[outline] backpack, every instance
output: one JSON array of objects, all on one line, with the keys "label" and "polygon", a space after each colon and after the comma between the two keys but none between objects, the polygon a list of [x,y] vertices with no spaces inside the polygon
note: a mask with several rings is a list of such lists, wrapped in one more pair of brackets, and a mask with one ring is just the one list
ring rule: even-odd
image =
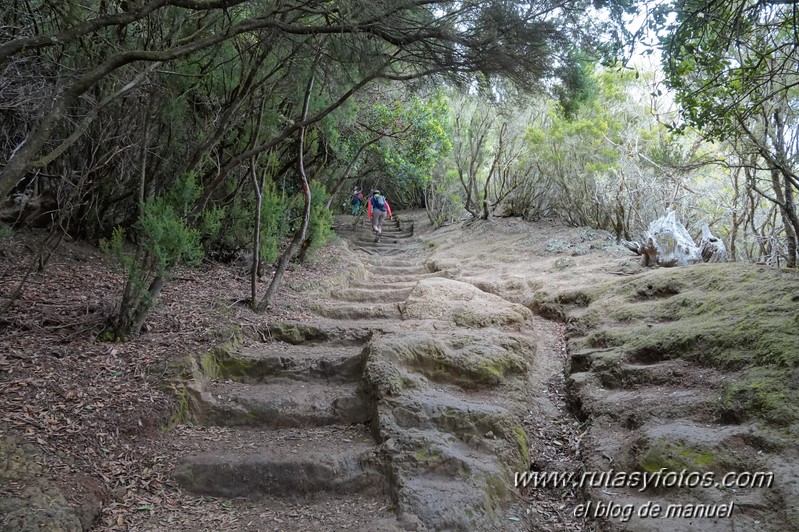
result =
[{"label": "backpack", "polygon": [[382,195],[375,195],[372,199],[372,204],[373,208],[383,211],[385,211],[386,210],[385,199]]}]

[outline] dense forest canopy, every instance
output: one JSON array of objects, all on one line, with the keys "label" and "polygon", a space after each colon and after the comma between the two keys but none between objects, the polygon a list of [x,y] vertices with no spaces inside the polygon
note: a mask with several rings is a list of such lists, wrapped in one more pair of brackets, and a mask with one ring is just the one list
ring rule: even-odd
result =
[{"label": "dense forest canopy", "polygon": [[[40,268],[64,234],[101,243],[124,264],[129,278],[110,334],[122,337],[134,334],[173,266],[209,258],[226,258],[251,250],[253,279],[261,264],[277,264],[267,295],[259,299],[253,280],[252,308],[266,310],[288,263],[321,246],[329,232],[331,212],[345,210],[352,185],[381,188],[397,207],[425,207],[436,225],[468,216],[487,218],[500,213],[529,217],[556,216],[569,223],[595,226],[629,240],[668,209],[676,209],[691,232],[706,223],[727,242],[733,258],[795,267],[799,227],[794,198],[797,187],[797,16],[795,3],[768,0],[724,2],[689,0],[651,3],[622,0],[448,1],[414,0],[377,1],[183,0],[57,2],[10,0],[0,10],[0,219],[9,226],[36,226],[50,229],[37,261]],[[642,37],[624,26],[638,10],[663,57],[663,73],[638,71],[613,60]]]}]

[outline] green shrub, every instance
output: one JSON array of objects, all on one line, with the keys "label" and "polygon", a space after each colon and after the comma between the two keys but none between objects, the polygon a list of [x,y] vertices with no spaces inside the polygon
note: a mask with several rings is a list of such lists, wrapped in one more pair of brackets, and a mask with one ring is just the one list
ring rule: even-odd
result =
[{"label": "green shrub", "polygon": [[324,185],[314,183],[311,187],[311,216],[307,238],[308,242],[308,251],[312,252],[317,250],[325,245],[334,233],[332,228],[333,224],[332,211],[325,206],[328,196]]},{"label": "green shrub", "polygon": [[[235,194],[233,201],[227,206],[216,206],[204,212],[200,223],[205,243],[206,254],[220,258],[233,257],[241,250],[251,249],[255,227],[256,199],[251,189]],[[289,220],[290,210],[286,206],[286,195],[270,182],[264,188],[262,195],[260,251],[262,262],[273,263],[278,259],[280,245],[289,233]]]},{"label": "green shrub", "polygon": [[279,256],[279,247],[288,234],[288,225],[287,210],[285,206],[285,193],[277,191],[274,184],[269,183],[262,192],[261,228],[260,251],[262,261],[266,263],[274,263]]},{"label": "green shrub", "polygon": [[119,340],[138,334],[146,316],[166,281],[169,271],[181,264],[196,264],[202,257],[199,231],[188,227],[184,217],[199,196],[200,190],[192,176],[179,181],[162,196],[149,199],[143,204],[139,218],[133,228],[132,235],[136,242],[135,252],[126,251],[126,231],[120,227],[115,228],[110,241],[101,242],[102,249],[117,258],[126,273],[127,277],[119,309],[103,338]]},{"label": "green shrub", "polygon": [[437,227],[453,222],[461,218],[465,211],[463,207],[465,201],[461,196],[462,188],[455,171],[439,168],[435,179],[431,180],[425,190],[425,203],[429,220]]}]

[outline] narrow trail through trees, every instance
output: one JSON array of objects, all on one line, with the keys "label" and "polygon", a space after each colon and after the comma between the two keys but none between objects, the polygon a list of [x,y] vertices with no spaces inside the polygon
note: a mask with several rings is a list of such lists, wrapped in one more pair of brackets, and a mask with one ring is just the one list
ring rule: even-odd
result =
[{"label": "narrow trail through trees", "polygon": [[[568,228],[552,221],[478,220],[432,229],[421,212],[411,212],[375,246],[365,226],[338,225],[342,239],[330,246],[313,272],[289,270],[287,296],[273,314],[256,320],[240,303],[242,276],[216,267],[187,275],[146,337],[125,344],[77,343],[62,345],[56,335],[32,350],[33,335],[7,342],[16,380],[4,381],[6,421],[32,430],[9,447],[12,482],[0,489],[7,528],[41,517],[46,507],[54,522],[78,521],[102,529],[206,531],[265,530],[632,530],[643,532],[752,529],[781,531],[796,529],[795,407],[790,399],[797,336],[791,334],[799,282],[795,273],[730,263],[647,270],[608,234],[584,228]],[[773,475],[773,486],[650,487],[618,486],[615,473],[654,474],[663,469],[663,477],[746,472]],[[606,475],[585,487],[514,489],[514,473],[530,467],[533,472]],[[100,278],[97,268],[64,256],[59,266],[80,270],[72,290],[59,292],[59,313]],[[669,519],[652,519],[636,513],[650,503],[686,511]],[[695,516],[696,507],[717,511],[734,506],[732,516]],[[80,503],[69,486],[85,487],[96,495]],[[604,518],[610,505],[631,515]],[[590,506],[586,521],[575,519],[573,511]],[[56,310],[19,323],[54,318]],[[168,409],[176,391],[179,417]]]},{"label": "narrow trail through trees", "polygon": [[337,230],[362,257],[363,269],[352,276],[349,286],[331,291],[328,299],[316,301],[313,320],[270,324],[270,339],[258,346],[210,352],[196,366],[187,399],[193,418],[202,425],[182,443],[185,456],[173,475],[189,493],[234,499],[240,530],[350,529],[371,530],[573,530],[582,528],[569,513],[578,494],[560,491],[521,492],[514,487],[514,473],[528,470],[532,450],[542,466],[577,467],[570,441],[577,441],[578,424],[566,413],[562,371],[565,351],[560,328],[519,305],[447,277],[453,273],[426,260],[430,251],[414,234],[413,221],[387,223],[381,243],[373,243],[368,226],[340,225]]}]

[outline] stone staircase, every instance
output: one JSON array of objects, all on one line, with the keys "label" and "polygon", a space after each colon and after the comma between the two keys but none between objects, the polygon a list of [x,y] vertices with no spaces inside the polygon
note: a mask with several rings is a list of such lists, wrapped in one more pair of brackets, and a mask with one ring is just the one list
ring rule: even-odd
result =
[{"label": "stone staircase", "polygon": [[[386,221],[381,242],[374,242],[370,228],[344,225],[336,229],[362,257],[367,276],[344,289],[334,290],[311,309],[317,317],[312,322],[271,324],[270,340],[254,347],[210,353],[198,362],[188,400],[194,420],[202,426],[230,428],[225,438],[197,443],[195,452],[184,457],[173,475],[185,489],[197,494],[231,498],[246,497],[266,507],[278,500],[293,500],[304,510],[328,506],[330,497],[348,497],[361,510],[355,530],[526,530],[513,505],[512,471],[527,468],[527,437],[519,419],[524,416],[527,378],[535,346],[520,333],[492,326],[455,326],[440,309],[425,315],[428,302],[414,297],[425,282],[459,283],[445,278],[448,272],[432,271],[423,263],[425,248],[415,235],[412,222]],[[464,283],[474,299],[462,305],[498,305],[509,315],[507,302]],[[530,312],[523,308],[513,310],[525,318]]]}]

